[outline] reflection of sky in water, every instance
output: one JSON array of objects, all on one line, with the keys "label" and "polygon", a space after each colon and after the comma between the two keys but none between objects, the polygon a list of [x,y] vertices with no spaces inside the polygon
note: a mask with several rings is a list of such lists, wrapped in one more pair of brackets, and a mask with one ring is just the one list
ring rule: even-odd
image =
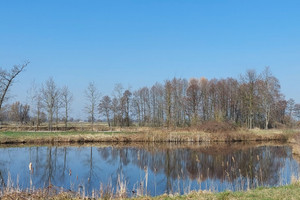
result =
[{"label": "reflection of sky in water", "polygon": [[[262,147],[250,148],[246,150],[234,150],[230,153],[220,155],[201,151],[201,148],[187,149],[182,148],[178,149],[160,149],[155,147],[151,150],[124,146],[123,148],[109,147],[28,147],[0,148],[0,182],[3,186],[3,182],[7,183],[8,175],[10,173],[15,186],[19,175],[19,184],[20,188],[30,188],[30,178],[34,187],[37,188],[48,186],[50,180],[53,185],[77,191],[79,186],[84,186],[85,190],[90,194],[93,189],[99,190],[102,182],[104,189],[111,182],[114,188],[121,173],[126,181],[129,194],[143,183],[145,188],[145,172],[148,171],[148,181],[147,186],[148,192],[152,195],[158,195],[167,192],[175,193],[179,191],[182,193],[200,189],[213,191],[236,190],[251,188],[264,185],[267,186],[274,186],[290,184],[292,175],[298,178],[298,163],[293,159],[290,147]],[[33,163],[34,171],[31,175],[28,168],[29,161]],[[71,176],[69,173],[71,169]]]}]

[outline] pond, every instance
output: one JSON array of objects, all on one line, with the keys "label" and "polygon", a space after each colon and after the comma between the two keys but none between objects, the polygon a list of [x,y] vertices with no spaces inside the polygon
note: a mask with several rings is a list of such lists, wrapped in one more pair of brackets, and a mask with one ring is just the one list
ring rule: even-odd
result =
[{"label": "pond", "polygon": [[[116,191],[120,184],[126,185],[126,191],[128,196],[139,194],[158,195],[165,193],[187,193],[192,190],[209,190],[215,192],[227,190],[244,190],[261,186],[276,186],[290,184],[292,177],[298,178],[299,163],[293,159],[291,147],[283,144],[249,144],[245,143],[225,144],[174,144],[164,143],[160,144],[148,143],[140,143],[138,144],[98,144],[79,146],[39,146],[33,147],[19,146],[15,147],[5,146],[0,147],[0,189],[13,185],[21,189],[36,188],[47,188],[49,184],[69,190],[91,195],[93,191],[107,190]],[[33,170],[29,170],[29,163],[32,163]]]}]

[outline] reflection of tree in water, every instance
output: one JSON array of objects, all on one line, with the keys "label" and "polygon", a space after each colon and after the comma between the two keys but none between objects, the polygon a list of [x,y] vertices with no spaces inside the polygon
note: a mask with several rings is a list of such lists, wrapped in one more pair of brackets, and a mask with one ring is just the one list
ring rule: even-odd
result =
[{"label": "reflection of tree in water", "polygon": [[34,147],[36,148],[30,150],[30,160],[33,164],[34,168],[33,174],[34,172],[34,178],[36,183],[40,185],[44,185],[47,186],[50,184],[58,185],[59,183],[63,182],[66,177],[67,171],[68,171],[67,166],[67,160],[68,148],[62,148],[54,147],[48,146],[50,147]]},{"label": "reflection of tree in water", "polygon": [[[3,171],[5,170],[0,169],[0,190],[3,186],[3,188],[6,187],[5,181],[3,175]],[[0,165],[2,166],[1,163]]]},{"label": "reflection of tree in water", "polygon": [[[143,178],[143,171],[149,170],[149,174],[158,175],[158,181],[151,179],[154,183],[162,186],[164,191],[168,193],[172,193],[177,181],[194,180],[203,182],[209,179],[231,184],[233,185],[245,182],[246,178],[249,183],[249,187],[260,185],[274,185],[279,183],[279,172],[285,167],[285,159],[291,157],[291,149],[288,147],[277,147],[273,146],[259,147],[251,147],[243,149],[233,148],[229,146],[225,146],[218,150],[214,146],[205,147],[179,148],[175,145],[166,144],[159,146],[152,144],[143,144],[143,147],[114,146],[104,147],[84,147],[76,148],[76,152],[83,151],[84,155],[75,159],[75,165],[82,164],[81,173],[84,179],[83,183],[87,191],[98,188],[102,177],[102,173],[107,169],[99,169],[102,163],[110,164],[115,170],[104,176],[111,177],[113,185],[117,182],[117,175],[123,174],[126,180],[131,179],[127,173],[123,173],[126,166],[134,165],[140,168],[140,178]],[[49,182],[57,186],[64,184],[68,184],[71,180],[69,176],[69,165],[73,157],[69,153],[73,151],[72,147],[29,147],[29,159],[28,163],[32,162],[34,169],[32,176],[34,185],[43,186],[48,186]],[[0,186],[4,186],[7,179],[7,169],[10,165],[7,161],[14,159],[7,156],[7,160],[3,159],[0,160]],[[80,180],[76,183],[81,184]],[[26,171],[28,168],[26,164]],[[67,187],[67,185],[61,185]]]},{"label": "reflection of tree in water", "polygon": [[278,173],[284,166],[282,159],[288,156],[287,152],[291,150],[287,147],[274,147],[268,146],[266,147],[250,148],[246,150],[236,150],[230,153],[226,152],[225,154],[205,151],[202,149],[174,149],[168,148],[162,149],[148,148],[147,150],[140,148],[130,148],[126,147],[122,148],[102,148],[98,150],[103,159],[114,163],[119,161],[120,164],[128,164],[128,158],[131,157],[131,162],[142,169],[146,166],[154,172],[163,172],[166,180],[166,191],[171,193],[173,181],[179,179],[188,179],[204,181],[208,179],[220,180],[222,182],[227,181],[232,183],[241,177],[249,180],[250,187],[264,184],[265,185],[273,185],[279,182],[279,178]]},{"label": "reflection of tree in water", "polygon": [[[98,152],[104,160],[108,163],[112,165],[117,166],[117,171],[110,174],[113,183],[117,183],[118,175],[124,175],[123,171],[123,167],[126,166],[131,163],[131,159],[130,161],[131,155],[130,156],[131,149],[129,148],[121,148],[108,147],[104,148],[98,148]],[[126,179],[128,179],[128,177],[123,177]]]},{"label": "reflection of tree in water", "polygon": [[13,150],[10,148],[5,148],[1,149],[1,155],[5,155],[4,158],[5,156],[4,160],[1,156],[2,159],[0,159],[0,189],[4,188],[8,185],[6,183],[8,180],[9,175],[8,175],[10,172],[10,167],[12,162],[15,158],[14,157]]}]

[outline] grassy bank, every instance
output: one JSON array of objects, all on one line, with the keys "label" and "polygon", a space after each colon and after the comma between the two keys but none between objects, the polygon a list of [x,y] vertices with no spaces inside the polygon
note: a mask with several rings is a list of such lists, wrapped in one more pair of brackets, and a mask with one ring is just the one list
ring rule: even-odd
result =
[{"label": "grassy bank", "polygon": [[212,199],[221,200],[232,199],[247,200],[258,199],[256,200],[263,199],[279,199],[277,200],[287,199],[291,200],[296,199],[300,199],[300,185],[298,184],[290,184],[292,185],[278,187],[274,188],[259,188],[252,190],[247,191],[231,192],[227,192],[229,191],[219,193],[201,192],[193,192],[187,195],[181,196],[172,196],[174,197],[166,196],[162,196],[151,198],[137,198],[140,199],[151,199],[155,200],[170,199],[168,200],[177,199],[195,199],[204,200],[209,199],[214,200]]},{"label": "grassy bank", "polygon": [[72,143],[105,142],[227,142],[250,141],[287,141],[291,138],[294,138],[298,131],[276,130],[260,130],[256,129],[252,130],[240,130],[229,132],[222,132],[210,133],[194,130],[170,130],[162,129],[148,128],[146,129],[124,129],[120,131],[110,131],[94,132],[82,131],[54,132],[14,131],[16,132],[10,131],[0,132],[0,144],[18,144],[22,143],[31,144]]},{"label": "grassy bank", "polygon": [[258,188],[253,190],[233,192],[227,191],[219,193],[215,193],[204,191],[192,192],[186,195],[163,195],[155,197],[135,197],[131,198],[121,197],[113,197],[107,194],[101,197],[89,198],[83,197],[77,194],[72,193],[68,192],[60,192],[57,194],[51,194],[48,189],[40,190],[33,192],[25,192],[16,190],[12,190],[0,192],[0,197],[2,200],[21,199],[41,199],[64,200],[68,200],[91,199],[120,199],[143,200],[177,200],[192,199],[207,200],[205,199],[214,200],[239,199],[242,200],[258,199],[256,200],[265,199],[276,199],[280,200],[285,199],[291,200],[296,199],[300,199],[300,186],[299,182],[290,185],[278,187],[270,188]]}]

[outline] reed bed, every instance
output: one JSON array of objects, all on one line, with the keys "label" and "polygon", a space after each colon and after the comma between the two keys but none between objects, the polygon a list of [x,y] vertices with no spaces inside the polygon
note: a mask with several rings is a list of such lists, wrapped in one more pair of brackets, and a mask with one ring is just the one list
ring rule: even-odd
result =
[{"label": "reed bed", "polygon": [[124,129],[120,131],[112,131],[84,132],[78,131],[56,132],[33,132],[0,132],[0,144],[44,144],[75,143],[113,142],[170,142],[174,143],[187,142],[230,142],[253,141],[281,141],[285,142],[294,137],[298,133],[273,130],[275,131],[261,131],[257,132],[253,131],[238,131],[219,133],[209,133],[201,131],[189,130],[190,131],[180,130],[150,129],[144,129],[135,131],[134,129]]}]

